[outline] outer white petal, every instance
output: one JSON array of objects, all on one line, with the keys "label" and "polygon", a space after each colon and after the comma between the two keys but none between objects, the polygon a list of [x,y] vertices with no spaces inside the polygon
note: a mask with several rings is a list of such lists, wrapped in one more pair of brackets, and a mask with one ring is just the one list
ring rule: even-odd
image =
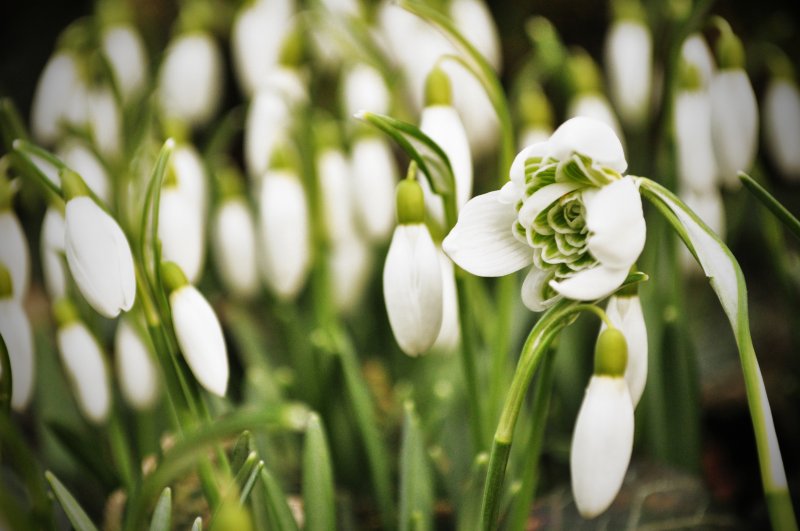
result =
[{"label": "outer white petal", "polygon": [[27,294],[30,280],[30,257],[26,238],[22,226],[13,211],[1,211],[0,216],[0,261],[9,271],[13,283],[12,292],[14,300],[23,300]]},{"label": "outer white petal", "polygon": [[492,277],[501,276],[516,272],[532,262],[532,248],[513,237],[512,227],[517,215],[514,206],[499,201],[500,192],[496,191],[474,197],[464,206],[455,225],[442,244],[443,250],[458,266],[475,275]]},{"label": "outer white petal", "polygon": [[398,172],[395,159],[388,145],[383,139],[376,137],[366,137],[357,140],[352,149],[351,160],[354,183],[354,207],[362,228],[371,241],[383,241],[388,238],[395,221],[395,187],[398,181]]},{"label": "outer white petal", "polygon": [[259,204],[260,212],[259,228],[260,232],[262,274],[269,288],[282,299],[292,299],[297,295],[304,285],[311,262],[309,215],[307,200],[300,180],[295,175],[282,171],[272,171],[265,175],[262,185]]},{"label": "outer white petal", "polygon": [[58,300],[66,295],[67,280],[64,262],[65,244],[65,223],[63,215],[54,207],[49,207],[44,217],[40,239],[43,273],[46,288],[51,300]]},{"label": "outer white petal", "polygon": [[441,249],[437,247],[437,252],[439,260],[442,278],[442,321],[440,330],[432,347],[434,349],[449,352],[454,351],[458,346],[460,341],[461,335],[458,313],[458,298],[453,263]]},{"label": "outer white petal", "polygon": [[182,194],[187,195],[194,206],[201,214],[201,218],[205,221],[209,200],[208,181],[203,161],[195,147],[190,144],[181,144],[176,147],[171,158],[171,162],[177,181],[178,187]]},{"label": "outer white petal", "polygon": [[712,78],[716,70],[716,67],[711,52],[702,35],[698,33],[694,33],[687,38],[682,45],[681,52],[682,59],[696,67],[701,75],[702,87],[705,88],[709,87]]},{"label": "outer white petal", "polygon": [[794,82],[784,79],[774,79],[769,84],[764,99],[764,121],[765,145],[780,172],[786,177],[795,181],[800,180],[800,125],[800,90]]},{"label": "outer white petal", "polygon": [[558,160],[565,160],[575,153],[590,157],[594,162],[612,169],[620,173],[624,172],[627,166],[622,145],[614,130],[607,124],[599,120],[583,116],[578,116],[568,120],[558,127],[551,137],[549,142],[551,155]]},{"label": "outer white petal", "polygon": [[330,264],[332,280],[333,301],[337,311],[343,314],[347,314],[355,308],[363,293],[370,275],[370,271],[373,260],[367,243],[355,234],[333,244],[330,257]]},{"label": "outer white petal", "polygon": [[624,379],[601,376],[593,376],[590,381],[577,418],[571,446],[570,461],[572,488],[577,508],[583,517],[592,518],[604,512],[615,498],[623,482],[632,452],[634,421],[632,402]]},{"label": "outer white petal", "polygon": [[[621,127],[613,110],[609,102],[604,95],[592,93],[583,93],[578,95],[570,102],[567,114],[570,118],[577,117],[584,117],[597,120],[609,126],[618,138],[621,144],[623,137]],[[624,152],[622,155],[624,161]]]},{"label": "outer white petal", "polygon": [[181,350],[187,363],[200,384],[209,391],[219,396],[225,396],[229,375],[227,351],[221,326],[217,317],[209,303],[193,285],[185,285],[171,293],[169,298],[176,336]]},{"label": "outer white petal", "polygon": [[88,115],[89,125],[94,143],[100,153],[107,157],[113,157],[119,154],[121,143],[121,113],[114,96],[110,88],[102,88],[89,91],[88,97]]},{"label": "outer white petal", "polygon": [[108,60],[116,80],[117,85],[124,100],[128,100],[141,92],[147,80],[147,53],[141,36],[135,27],[128,25],[117,25],[104,30],[102,37],[102,46],[103,52]]},{"label": "outer white petal", "polygon": [[122,394],[126,401],[135,408],[141,410],[148,409],[155,403],[159,393],[159,375],[151,353],[144,340],[134,329],[127,319],[121,319],[117,328],[115,339],[116,371]]},{"label": "outer white petal", "polygon": [[250,297],[257,292],[259,285],[255,221],[248,205],[243,199],[231,199],[223,202],[217,211],[212,234],[217,269],[226,287],[235,295],[241,297]]},{"label": "outer white petal", "polygon": [[334,241],[352,237],[355,232],[355,219],[352,201],[353,192],[352,187],[352,175],[349,162],[342,151],[338,149],[326,149],[320,153],[317,163],[318,173],[322,203],[322,211],[324,223],[329,238]]},{"label": "outer white petal", "polygon": [[544,186],[525,199],[518,213],[518,218],[522,226],[526,227],[531,225],[539,214],[553,203],[559,200],[562,196],[579,188],[579,184],[572,182],[560,182]]},{"label": "outer white petal", "polygon": [[111,394],[108,370],[105,358],[97,341],[91,334],[84,324],[80,322],[73,322],[57,330],[57,343],[65,371],[76,395],[76,400],[83,415],[89,420],[95,423],[103,423],[108,416],[111,406]]},{"label": "outer white petal", "polygon": [[588,301],[602,298],[610,294],[622,284],[627,276],[629,268],[614,269],[601,265],[581,271],[562,281],[558,282],[553,280],[549,281],[550,286],[562,295],[570,299]]},{"label": "outer white petal", "polygon": [[106,170],[102,163],[88,147],[81,143],[72,141],[67,143],[58,150],[57,154],[67,166],[79,174],[90,189],[102,200],[107,204],[111,201],[111,188],[110,179]]},{"label": "outer white petal", "polygon": [[[469,143],[462,123],[456,110],[452,106],[437,105],[423,108],[420,125],[420,129],[439,145],[448,157],[454,174],[456,191],[457,206],[461,208],[468,201],[472,194],[473,180],[473,171],[472,160]],[[437,195],[437,199],[441,205],[441,200]],[[428,197],[426,197],[426,204],[428,204]]]},{"label": "outer white petal", "polygon": [[249,107],[245,123],[244,142],[245,161],[248,174],[253,178],[260,179],[267,170],[275,145],[284,134],[290,118],[289,109],[285,101],[276,91],[265,89],[256,94]]},{"label": "outer white petal", "polygon": [[391,327],[395,337],[402,350],[408,355],[415,356],[428,350],[433,344],[439,333],[442,321],[442,276],[437,252],[427,228],[422,224],[398,225],[394,232],[385,263],[383,275],[384,298]]},{"label": "outer white petal", "polygon": [[511,165],[509,173],[510,180],[522,191],[525,185],[525,168],[527,160],[533,157],[545,157],[548,155],[550,148],[548,141],[550,135],[545,141],[533,143],[522,149],[516,156]]},{"label": "outer white petal", "polygon": [[674,118],[676,147],[678,162],[678,174],[682,184],[699,192],[706,191],[716,186],[717,166],[713,148],[711,122],[711,103],[706,91],[679,91],[676,97],[674,109]]},{"label": "outer white petal", "polygon": [[[5,343],[8,352],[13,382],[11,405],[15,411],[23,411],[27,406],[32,396],[35,377],[35,358],[33,334],[30,322],[20,302],[13,299],[0,299],[0,335]],[[0,374],[2,374],[2,367],[0,367]]]},{"label": "outer white petal", "polygon": [[160,200],[159,211],[158,237],[160,241],[163,260],[175,262],[181,267],[189,282],[194,283],[199,279],[203,271],[205,251],[205,232],[200,213],[188,197],[175,187],[168,187],[162,191]]},{"label": "outer white petal", "polygon": [[94,203],[89,197],[81,196],[67,201],[65,220],[65,245],[68,265],[79,289],[84,297],[98,313],[109,318],[115,318],[121,311],[128,311],[133,305],[136,287],[132,254],[127,239],[115,220]]},{"label": "outer white petal", "polygon": [[611,96],[623,121],[632,124],[639,124],[646,117],[650,101],[652,70],[652,38],[649,30],[644,23],[630,20],[621,20],[611,25],[605,44],[605,63],[608,70]]},{"label": "outer white petal", "polygon": [[[607,315],[616,328],[621,330],[626,340],[628,351],[628,359],[624,377],[635,409],[642,395],[646,383],[648,364],[648,351],[647,332],[639,296],[627,297],[612,296],[609,300],[606,310]],[[607,328],[604,322],[601,327],[601,332]]]},{"label": "outer white petal", "polygon": [[484,57],[495,70],[499,71],[502,65],[500,41],[497,27],[487,5],[480,0],[454,0],[450,5],[450,14],[456,27]]},{"label": "outer white petal", "polygon": [[31,125],[33,134],[37,141],[48,145],[54,143],[59,137],[61,130],[60,123],[64,118],[74,90],[78,82],[78,67],[74,56],[67,52],[58,52],[50,58],[42,71],[34,93],[31,111]]},{"label": "outer white petal", "polygon": [[545,283],[551,278],[551,274],[534,266],[531,268],[526,276],[521,289],[521,294],[522,300],[525,306],[532,311],[538,312],[546,310],[555,300],[555,298],[545,299],[541,296]]},{"label": "outer white petal", "polygon": [[636,184],[631,177],[625,177],[601,188],[584,191],[582,195],[586,211],[586,225],[589,229],[588,246],[590,253],[606,267],[629,269],[640,254],[644,246],[646,235],[646,230],[640,195]]},{"label": "outer white petal", "polygon": [[343,80],[342,95],[342,102],[345,115],[350,116],[363,109],[374,113],[383,114],[389,111],[390,96],[387,86],[379,71],[365,63],[359,63],[348,70]]},{"label": "outer white petal", "polygon": [[728,188],[739,188],[740,182],[737,175],[739,171],[750,171],[757,150],[758,132],[758,108],[755,94],[745,71],[740,69],[729,69],[719,71],[712,80],[710,89],[712,136],[715,153],[721,180]]},{"label": "outer white petal", "polygon": [[159,73],[158,88],[158,98],[162,110],[166,116],[182,120],[191,125],[200,125],[208,121],[216,110],[221,96],[223,75],[221,51],[211,35],[203,32],[196,32],[180,35],[172,40],[165,52],[165,56]]}]

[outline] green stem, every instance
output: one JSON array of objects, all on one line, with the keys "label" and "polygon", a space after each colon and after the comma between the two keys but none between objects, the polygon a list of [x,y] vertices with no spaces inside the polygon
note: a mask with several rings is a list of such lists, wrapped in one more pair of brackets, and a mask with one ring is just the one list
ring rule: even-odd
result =
[{"label": "green stem", "polygon": [[108,435],[114,461],[122,480],[123,485],[128,492],[132,491],[136,480],[135,471],[132,460],[131,450],[126,433],[121,424],[121,416],[119,410],[116,413],[111,415],[108,425]]},{"label": "green stem", "polygon": [[474,348],[472,342],[473,332],[469,312],[469,303],[466,290],[464,273],[459,270],[456,274],[456,282],[458,305],[458,315],[461,332],[461,359],[465,382],[468,401],[473,420],[470,424],[475,452],[483,451],[484,447],[484,416],[479,397],[481,395],[478,380]]},{"label": "green stem", "polygon": [[773,215],[781,221],[792,233],[796,237],[800,239],[800,221],[793,215],[775,198],[763,187],[748,175],[740,171],[738,176],[748,190],[763,204],[771,211]]}]

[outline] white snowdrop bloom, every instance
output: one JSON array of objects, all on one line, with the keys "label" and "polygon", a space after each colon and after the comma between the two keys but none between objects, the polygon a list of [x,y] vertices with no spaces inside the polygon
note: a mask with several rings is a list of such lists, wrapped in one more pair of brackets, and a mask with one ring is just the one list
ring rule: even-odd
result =
[{"label": "white snowdrop bloom", "polygon": [[616,116],[609,102],[604,95],[597,93],[581,93],[571,100],[566,114],[571,118],[580,116],[594,119],[602,122],[611,127],[616,135],[622,140],[621,128]]},{"label": "white snowdrop bloom", "polygon": [[322,207],[323,222],[328,238],[332,241],[336,241],[351,237],[355,232],[355,224],[352,200],[352,176],[348,160],[343,152],[337,148],[326,148],[321,151],[318,157],[317,166]]},{"label": "white snowdrop bloom", "polygon": [[83,323],[76,319],[57,328],[57,342],[63,366],[73,389],[77,403],[82,414],[90,421],[97,424],[102,423],[106,420],[110,411],[112,401],[108,370],[105,358],[100,346],[95,338]]},{"label": "white snowdrop bloom", "polygon": [[623,121],[632,125],[641,124],[647,115],[650,101],[652,76],[652,37],[649,29],[642,20],[622,19],[612,24],[605,42],[605,62],[609,77],[610,94]]},{"label": "white snowdrop bloom", "polygon": [[443,248],[453,261],[468,272],[480,276],[503,276],[534,264],[522,285],[522,300],[529,309],[540,312],[562,296],[577,300],[595,300],[609,295],[621,285],[644,246],[645,226],[638,186],[633,178],[620,175],[628,167],[621,144],[611,128],[599,121],[579,116],[562,124],[546,142],[530,146],[517,155],[510,170],[510,180],[503,188],[471,199],[462,209],[457,224],[443,241]]},{"label": "white snowdrop bloom", "polygon": [[[715,233],[724,241],[726,232],[725,209],[722,196],[718,188],[714,187],[704,191],[695,191],[691,188],[681,189],[679,195],[685,204]],[[701,277],[706,275],[695,259],[685,246],[681,245],[679,253],[682,269],[688,274],[693,274]]]},{"label": "white snowdrop bloom", "polygon": [[126,101],[141,93],[147,82],[147,53],[144,43],[140,34],[134,26],[126,24],[112,26],[104,29],[102,36],[102,49],[111,67],[117,86],[122,98]]},{"label": "white snowdrop bloom", "polygon": [[605,511],[615,498],[623,482],[632,452],[634,425],[634,408],[625,378],[601,375],[593,375],[589,383],[576,422],[571,445],[570,460],[572,490],[578,510],[584,518],[592,518]]},{"label": "white snowdrop bloom", "polygon": [[551,128],[537,125],[525,128],[520,134],[519,146],[520,150],[529,145],[535,144],[547,141],[553,132]]},{"label": "white snowdrop bloom", "polygon": [[334,242],[331,249],[329,259],[330,272],[332,280],[332,294],[334,307],[340,314],[347,314],[355,308],[363,293],[369,278],[372,262],[372,257],[368,244],[357,235],[352,234],[345,238]]},{"label": "white snowdrop bloom", "polygon": [[260,260],[263,277],[268,287],[281,299],[290,300],[295,298],[304,285],[311,263],[310,221],[307,199],[301,182],[298,176],[288,170],[269,170],[264,177],[261,186],[259,206],[259,224]]},{"label": "white snowdrop bloom", "polygon": [[125,400],[136,409],[145,410],[153,406],[159,395],[159,378],[158,371],[149,348],[141,336],[127,318],[122,318],[119,323],[115,335],[115,353],[117,378],[120,383],[120,390]]},{"label": "white snowdrop bloom", "polygon": [[76,57],[70,51],[62,50],[51,56],[41,73],[33,97],[31,112],[31,127],[34,138],[39,142],[46,145],[51,145],[58,139],[61,133],[61,122],[64,120],[74,92],[79,87],[79,70]]},{"label": "white snowdrop bloom", "polygon": [[692,65],[697,69],[700,76],[700,86],[703,88],[708,88],[716,70],[716,66],[711,52],[702,35],[698,33],[693,33],[683,42],[681,50],[681,58],[686,62]]},{"label": "white snowdrop bloom", "polygon": [[61,180],[59,174],[59,169],[49,161],[33,153],[27,153],[26,155],[36,167],[49,181],[57,186],[61,187]]},{"label": "white snowdrop bloom", "polygon": [[69,141],[58,149],[57,156],[70,168],[80,175],[89,188],[107,205],[111,200],[111,185],[109,176],[103,164],[92,151],[87,146],[80,142],[74,141]]},{"label": "white snowdrop bloom", "polygon": [[133,259],[129,244],[123,232],[115,220],[86,195],[71,197],[66,203],[65,220],[65,245],[68,267],[81,293],[96,311],[107,318],[114,318],[122,311],[128,311],[134,303],[136,288]]},{"label": "white snowdrop bloom", "polygon": [[161,243],[161,249],[163,260],[177,263],[181,268],[191,283],[197,282],[202,275],[205,255],[205,233],[203,221],[199,211],[192,203],[188,196],[174,186],[166,186],[161,193],[159,209],[158,237]]},{"label": "white snowdrop bloom", "polygon": [[275,146],[285,134],[290,120],[289,107],[283,98],[274,90],[264,89],[257,93],[250,104],[245,121],[244,140],[244,147],[245,163],[248,175],[254,179],[260,179],[266,171]]},{"label": "white snowdrop bloom", "polygon": [[40,241],[41,245],[42,267],[46,290],[53,301],[63,298],[67,293],[67,281],[64,258],[65,252],[65,222],[63,214],[55,207],[50,206],[47,210],[44,217]]},{"label": "white snowdrop bloom", "polygon": [[448,60],[442,66],[450,77],[455,88],[453,92],[453,104],[462,120],[472,153],[477,158],[487,155],[496,148],[500,134],[500,125],[495,111],[482,84],[461,65]]},{"label": "white snowdrop bloom", "polygon": [[222,89],[223,69],[223,59],[219,47],[210,34],[203,32],[184,33],[174,38],[167,48],[159,71],[158,88],[158,100],[164,116],[181,120],[192,126],[204,124],[214,115],[219,103]]},{"label": "white snowdrop bloom", "polygon": [[386,241],[394,225],[395,213],[394,188],[398,180],[398,172],[395,159],[388,144],[381,138],[373,136],[365,136],[356,140],[352,148],[351,157],[354,197],[354,210],[364,232],[371,241]]},{"label": "white snowdrop bloom", "polygon": [[796,83],[789,79],[777,78],[770,81],[765,93],[763,105],[764,111],[763,121],[765,138],[765,145],[779,171],[786,177],[795,181],[800,180],[800,121],[800,91]]},{"label": "white snowdrop bloom", "polygon": [[83,128],[89,124],[90,114],[90,88],[86,81],[79,76],[76,80],[63,116],[65,122],[76,127]]},{"label": "white snowdrop bloom", "polygon": [[163,277],[168,288],[170,309],[172,313],[174,329],[181,350],[185,359],[196,379],[205,389],[219,396],[224,396],[227,388],[229,373],[227,350],[221,326],[215,312],[203,295],[193,286],[187,283],[178,266],[168,262],[163,265]]},{"label": "white snowdrop bloom", "polygon": [[[35,358],[33,334],[30,322],[19,300],[15,300],[10,293],[0,293],[0,334],[5,344],[8,354],[13,382],[11,405],[14,410],[20,412],[26,408],[32,398],[35,376]],[[8,288],[12,288],[11,282],[7,282]],[[0,365],[0,376],[3,369]],[[5,276],[9,273],[4,271]]]},{"label": "white snowdrop bloom", "polygon": [[[607,315],[613,325],[623,333],[627,344],[627,364],[624,375],[634,407],[635,408],[641,397],[646,383],[648,364],[648,352],[647,333],[640,298],[636,295],[629,296],[623,295],[617,295],[609,298],[606,310]],[[601,327],[601,332],[607,328],[604,322]]]},{"label": "white snowdrop bloom", "polygon": [[486,59],[495,70],[499,70],[502,62],[499,34],[493,18],[486,4],[480,0],[455,0],[450,3],[450,14],[455,26]]},{"label": "white snowdrop bloom", "polygon": [[193,145],[189,144],[178,144],[174,149],[171,159],[171,164],[176,180],[177,187],[182,195],[187,196],[192,205],[199,213],[201,219],[205,221],[209,201],[208,180],[203,160]]},{"label": "white snowdrop bloom", "polygon": [[14,211],[9,208],[0,210],[0,262],[8,269],[11,276],[13,289],[12,293],[14,300],[21,301],[27,296],[30,280],[30,258],[27,241],[23,228]]},{"label": "white snowdrop bloom", "polygon": [[711,103],[707,92],[698,90],[678,90],[673,110],[673,116],[678,167],[678,175],[683,187],[687,187],[699,192],[707,191],[716,186],[717,164],[713,149],[711,118]]},{"label": "white snowdrop bloom", "polygon": [[214,255],[218,272],[227,289],[236,296],[246,298],[256,294],[259,287],[258,267],[255,220],[247,202],[242,197],[234,197],[223,200],[216,212],[214,220],[212,235],[214,248]]},{"label": "white snowdrop bloom", "polygon": [[359,16],[361,12],[360,6],[358,0],[320,0],[320,2],[325,9],[336,15],[354,16]]},{"label": "white snowdrop bloom", "polygon": [[453,264],[449,257],[444,253],[440,247],[436,247],[439,260],[442,278],[442,321],[439,333],[432,347],[433,349],[448,352],[454,351],[458,346],[460,341],[461,335],[458,313],[458,297],[455,279],[455,274]]},{"label": "white snowdrop bloom", "polygon": [[88,94],[87,100],[88,122],[94,144],[102,155],[106,157],[114,157],[119,154],[121,147],[121,125],[122,117],[114,95],[109,87],[92,89]]},{"label": "white snowdrop bloom", "polygon": [[262,88],[276,92],[286,101],[290,108],[305,102],[308,100],[307,80],[302,71],[295,67],[291,67],[282,65],[275,65],[267,74],[262,84]]},{"label": "white snowdrop bloom", "polygon": [[749,172],[756,155],[758,139],[758,107],[756,97],[747,74],[742,68],[720,70],[713,77],[710,88],[711,122],[713,146],[719,171],[719,176],[725,186],[732,188],[737,188],[741,185],[738,176],[739,171]]},{"label": "white snowdrop bloom", "polygon": [[357,63],[348,69],[343,77],[341,93],[342,104],[345,116],[351,116],[363,109],[378,114],[384,114],[388,112],[391,98],[388,88],[380,72],[373,67],[365,63]]},{"label": "white snowdrop bloom", "polygon": [[274,1],[258,0],[250,3],[245,3],[237,14],[231,29],[231,47],[234,70],[243,93],[247,96],[251,96],[259,90],[272,67],[277,64],[283,43],[291,28],[291,17],[294,11],[294,0],[280,0]]}]

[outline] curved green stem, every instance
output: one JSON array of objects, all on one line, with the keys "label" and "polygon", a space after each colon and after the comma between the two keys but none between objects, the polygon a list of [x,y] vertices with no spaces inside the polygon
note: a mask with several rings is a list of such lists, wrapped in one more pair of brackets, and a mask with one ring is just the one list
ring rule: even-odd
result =
[{"label": "curved green stem", "polygon": [[779,220],[790,230],[795,237],[800,238],[800,221],[786,209],[784,205],[782,204],[763,187],[747,174],[743,172],[739,172],[738,176],[748,190]]}]

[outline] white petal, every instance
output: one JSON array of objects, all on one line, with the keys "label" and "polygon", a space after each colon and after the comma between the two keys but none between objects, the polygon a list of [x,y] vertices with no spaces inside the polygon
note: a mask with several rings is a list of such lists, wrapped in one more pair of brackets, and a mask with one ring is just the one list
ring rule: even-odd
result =
[{"label": "white petal", "polygon": [[485,3],[479,0],[455,0],[450,3],[450,14],[456,27],[470,42],[498,73],[501,67],[500,41],[498,31],[490,11]]},{"label": "white petal", "polygon": [[81,411],[86,418],[95,423],[103,423],[108,416],[111,406],[111,394],[108,370],[105,358],[97,341],[82,322],[73,322],[58,330],[57,335],[57,341],[65,371],[76,395],[76,400]]},{"label": "white petal", "polygon": [[549,145],[547,141],[541,141],[527,146],[518,153],[512,163],[509,173],[509,178],[520,190],[524,190],[525,186],[525,166],[528,159],[534,157],[547,157],[549,150]]},{"label": "white petal", "polygon": [[370,277],[370,270],[373,262],[369,247],[359,236],[355,235],[333,243],[329,260],[331,273],[334,305],[340,313],[347,314],[355,308],[362,295]]},{"label": "white petal", "polygon": [[620,116],[626,123],[639,124],[646,118],[650,101],[652,69],[652,39],[648,27],[641,22],[623,19],[614,23],[610,28],[605,45],[605,63],[608,69],[611,96],[619,111]]},{"label": "white petal", "polygon": [[385,82],[379,71],[365,63],[358,63],[347,71],[343,79],[342,96],[342,104],[345,116],[351,116],[362,109],[379,114],[384,114],[389,111],[390,95]]},{"label": "white petal", "polygon": [[50,145],[56,141],[61,133],[61,122],[64,118],[74,90],[78,82],[78,66],[73,54],[66,52],[58,52],[50,58],[42,71],[35,90],[31,110],[31,126],[34,137],[40,142],[46,145]]},{"label": "white petal", "polygon": [[705,191],[716,186],[717,166],[713,149],[711,123],[711,105],[707,91],[687,91],[683,90],[677,93],[674,109],[674,116],[676,148],[678,163],[678,175],[683,185],[700,192]]},{"label": "white petal", "polygon": [[[601,122],[609,126],[613,131],[619,140],[621,145],[623,139],[621,127],[608,100],[604,95],[592,93],[581,93],[572,99],[568,107],[567,114],[570,118],[575,117],[584,117],[593,119]],[[627,165],[619,163],[622,167]],[[624,163],[624,153],[622,159]],[[608,166],[613,168],[613,166],[606,164]],[[616,170],[621,172],[625,170]]]},{"label": "white petal", "polygon": [[539,312],[545,310],[554,303],[558,296],[545,299],[542,296],[542,291],[548,281],[553,275],[534,266],[533,265],[526,276],[521,289],[522,300],[525,306],[532,311]]},{"label": "white petal", "polygon": [[472,160],[469,143],[462,122],[453,106],[437,105],[423,108],[420,125],[420,129],[439,145],[448,157],[454,174],[458,209],[462,207],[472,195],[473,179],[473,171]]},{"label": "white petal", "polygon": [[632,402],[624,379],[601,376],[593,376],[590,381],[576,421],[570,455],[572,489],[577,507],[583,517],[592,518],[605,511],[615,498],[623,482],[632,452],[634,420]]},{"label": "white petal", "polygon": [[[622,296],[612,296],[609,300],[606,311],[608,317],[615,327],[621,330],[626,340],[628,351],[627,365],[624,377],[635,409],[642,395],[646,383],[648,363],[648,353],[647,332],[639,296],[628,297]],[[601,332],[607,328],[604,322],[601,327]]]},{"label": "white petal", "polygon": [[[463,123],[473,156],[477,159],[491,153],[497,145],[500,137],[500,125],[495,111],[481,82],[460,64],[454,61],[444,61],[442,67],[450,77],[453,90],[453,105],[457,110]],[[446,42],[449,49],[444,53],[456,53],[451,44]],[[430,69],[424,72],[426,77]]]},{"label": "white petal", "polygon": [[322,151],[319,155],[317,161],[317,168],[322,204],[323,225],[332,241],[353,237],[355,230],[355,220],[352,202],[352,175],[348,159],[340,149],[329,148]]},{"label": "white petal", "polygon": [[81,196],[67,202],[65,220],[65,243],[68,266],[81,293],[97,312],[109,318],[116,317],[120,311],[128,311],[133,305],[136,287],[132,254],[127,239],[115,220],[94,203],[89,197]]},{"label": "white petal", "polygon": [[170,304],[176,336],[181,350],[187,363],[200,384],[209,391],[219,396],[225,396],[229,374],[227,351],[220,323],[212,308],[200,292],[193,285],[186,285],[173,292],[170,296]]},{"label": "white petal", "polygon": [[81,143],[72,141],[66,144],[57,151],[57,154],[65,164],[80,175],[88,187],[105,203],[109,204],[111,197],[111,186],[110,179],[106,170],[102,163],[88,147]]},{"label": "white petal", "polygon": [[800,149],[796,149],[800,142],[800,89],[791,81],[783,79],[774,79],[768,86],[764,99],[764,121],[765,145],[780,172],[786,177],[795,181],[800,180]]},{"label": "white petal", "polygon": [[592,255],[605,266],[612,268],[630,268],[640,254],[644,246],[646,233],[641,200],[636,184],[631,177],[625,177],[601,188],[587,191],[582,194],[586,210],[586,224],[589,230],[588,247]]},{"label": "white petal", "polygon": [[204,221],[209,202],[208,181],[204,164],[202,159],[195,147],[190,144],[179,144],[175,149],[171,158],[171,164],[175,174],[178,189],[190,199]]},{"label": "white petal", "polygon": [[290,116],[288,106],[281,96],[274,91],[266,89],[257,93],[250,104],[245,122],[244,141],[245,161],[248,173],[251,178],[261,178],[268,168],[270,159],[277,143],[285,135]]},{"label": "white petal", "polygon": [[119,153],[121,145],[121,124],[122,120],[121,113],[111,89],[105,88],[91,90],[88,95],[88,112],[89,128],[95,145],[101,154],[107,157],[114,157]]},{"label": "white petal", "polygon": [[0,212],[0,261],[9,271],[12,282],[12,295],[15,300],[23,300],[28,291],[30,276],[30,257],[26,238],[22,226],[13,211]]},{"label": "white petal", "polygon": [[432,348],[438,350],[449,352],[453,351],[457,348],[460,341],[461,333],[458,312],[458,297],[455,279],[453,263],[444,253],[440,248],[437,249],[442,277],[442,321],[440,331]]},{"label": "white petal", "polygon": [[128,100],[139,93],[143,88],[147,80],[147,54],[143,40],[135,27],[128,25],[118,25],[104,30],[102,38],[102,47],[111,67],[123,99]]},{"label": "white petal", "polygon": [[205,234],[200,214],[187,196],[183,194],[175,187],[168,187],[162,191],[160,200],[159,211],[158,237],[161,243],[162,260],[178,263],[191,284],[200,279],[203,270],[205,250]]},{"label": "white petal", "polygon": [[623,283],[628,273],[628,268],[618,269],[612,269],[600,265],[581,271],[566,279],[559,282],[551,280],[549,285],[562,295],[570,299],[588,301],[602,298],[612,293]]},{"label": "white petal", "polygon": [[46,288],[51,300],[58,300],[66,295],[67,280],[64,260],[65,246],[65,223],[63,215],[54,207],[49,207],[43,221],[40,241],[43,273]]},{"label": "white petal", "polygon": [[560,182],[547,185],[539,189],[535,193],[524,200],[523,204],[518,213],[518,218],[523,227],[529,227],[540,213],[563,196],[581,186],[580,184],[572,182]]},{"label": "white petal", "polygon": [[[30,322],[20,302],[13,299],[1,299],[0,304],[0,335],[5,343],[9,358],[13,382],[11,405],[14,410],[20,412],[26,408],[32,396],[35,377],[35,356],[33,334]],[[2,367],[0,367],[0,374],[2,374]]]},{"label": "white petal", "polygon": [[507,181],[500,190],[497,199],[501,203],[513,206],[515,206],[518,200],[522,197],[522,193],[515,183],[512,181]]},{"label": "white petal", "polygon": [[217,212],[212,235],[217,269],[226,287],[233,295],[241,297],[250,297],[257,293],[259,285],[255,220],[245,200],[236,198],[223,201]]},{"label": "white petal", "polygon": [[411,225],[400,225],[395,229],[384,266],[383,279],[384,298],[391,327],[398,344],[407,355],[415,356],[428,350],[433,344],[439,333],[442,321],[442,276],[436,249],[427,228],[422,223]]},{"label": "white petal", "polygon": [[737,188],[741,185],[738,176],[739,171],[749,172],[756,154],[758,137],[758,108],[755,94],[745,71],[740,69],[729,69],[718,72],[713,78],[710,89],[713,144],[721,178],[724,184],[730,188]]},{"label": "white petal", "polygon": [[532,262],[532,249],[514,237],[512,226],[517,216],[514,207],[499,201],[500,192],[496,191],[475,197],[464,206],[454,227],[444,240],[442,246],[444,250],[453,261],[468,272],[480,276],[502,276],[515,272]]},{"label": "white petal", "polygon": [[368,137],[357,140],[352,149],[351,159],[354,185],[354,207],[362,228],[371,241],[383,241],[388,238],[395,221],[395,187],[398,180],[398,173],[394,157],[389,147],[383,139],[375,137]]},{"label": "white petal", "polygon": [[159,378],[157,369],[151,353],[144,340],[134,328],[127,319],[121,319],[115,335],[115,347],[117,378],[120,383],[120,389],[127,402],[137,409],[142,410],[150,408],[158,397],[159,387]]},{"label": "white petal", "polygon": [[559,160],[565,160],[575,153],[590,157],[596,163],[622,173],[627,167],[622,144],[612,128],[606,124],[598,120],[582,116],[578,116],[566,121],[554,132],[549,141],[550,153],[553,157]]},{"label": "white petal", "polygon": [[694,33],[687,38],[682,45],[681,52],[682,59],[697,68],[700,74],[703,88],[707,88],[710,84],[711,80],[716,69],[711,52],[703,37],[700,33]]}]

